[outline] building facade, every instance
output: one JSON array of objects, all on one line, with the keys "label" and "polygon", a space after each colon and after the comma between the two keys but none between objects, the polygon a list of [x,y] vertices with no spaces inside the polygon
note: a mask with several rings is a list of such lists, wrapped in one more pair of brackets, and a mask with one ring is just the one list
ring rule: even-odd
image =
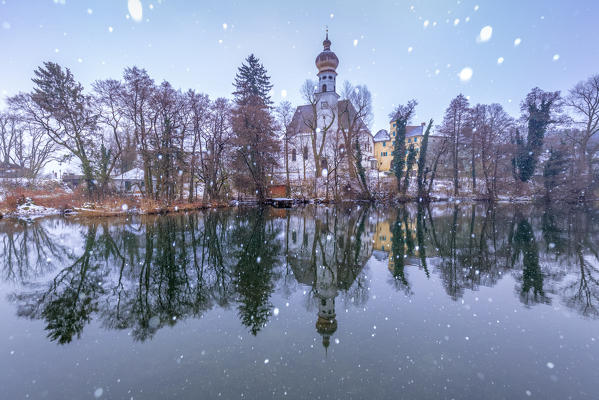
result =
[{"label": "building facade", "polygon": [[368,171],[376,171],[376,161],[372,155],[374,144],[373,138],[367,126],[357,115],[355,108],[349,100],[340,100],[336,82],[339,60],[337,56],[331,49],[331,43],[327,33],[323,46],[323,51],[317,56],[315,61],[318,78],[310,104],[298,106],[290,123],[291,136],[288,160],[291,180],[295,182],[310,180],[315,181],[321,178],[326,178],[328,174],[346,175],[348,156],[355,154],[355,149],[346,149],[345,137],[350,134],[352,138],[357,137],[362,154],[361,165]]},{"label": "building facade", "polygon": [[[377,161],[377,167],[379,172],[386,172],[391,170],[391,162],[393,158],[393,152],[397,131],[395,120],[390,122],[390,133],[383,129],[383,130],[378,131],[374,138],[374,156]],[[420,126],[406,126],[406,130],[405,145],[407,150],[412,144],[418,153],[426,127],[424,122]],[[433,136],[429,136],[431,139]]]}]

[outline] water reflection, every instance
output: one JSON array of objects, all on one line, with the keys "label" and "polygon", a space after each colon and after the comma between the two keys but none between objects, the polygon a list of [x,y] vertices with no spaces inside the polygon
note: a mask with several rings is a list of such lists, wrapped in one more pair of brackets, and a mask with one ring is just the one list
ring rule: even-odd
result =
[{"label": "water reflection", "polygon": [[391,210],[377,210],[367,207],[332,208],[308,207],[299,210],[243,209],[215,211],[163,217],[133,217],[129,219],[91,220],[50,219],[31,224],[9,221],[0,223],[1,255],[1,278],[15,287],[8,299],[16,306],[18,316],[44,321],[48,338],[61,344],[68,343],[79,336],[91,320],[99,320],[106,329],[128,329],[135,340],[148,340],[160,329],[188,318],[200,318],[212,308],[235,309],[240,321],[252,335],[258,335],[276,311],[271,301],[274,292],[279,291],[287,296],[299,290],[307,290],[305,307],[314,313],[314,325],[326,350],[339,327],[336,300],[355,307],[364,307],[369,299],[368,267],[384,265],[388,268],[389,284],[408,297],[419,290],[410,281],[411,274],[439,277],[449,298],[459,300],[467,290],[477,290],[481,286],[493,287],[507,274],[514,276],[517,282],[514,293],[526,307],[559,302],[585,317],[598,318],[599,295],[598,214],[596,210],[571,210],[566,208],[446,204],[430,206],[409,206]]}]

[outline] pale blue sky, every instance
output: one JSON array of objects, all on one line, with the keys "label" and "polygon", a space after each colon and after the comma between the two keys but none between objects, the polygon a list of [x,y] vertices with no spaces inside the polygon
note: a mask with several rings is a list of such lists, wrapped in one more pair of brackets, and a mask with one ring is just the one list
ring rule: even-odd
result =
[{"label": "pale blue sky", "polygon": [[[474,103],[500,102],[514,117],[519,114],[518,103],[532,87],[565,91],[577,82],[599,72],[596,23],[599,16],[599,1],[504,0],[405,1],[225,1],[142,0],[142,20],[138,22],[129,17],[128,0],[0,0],[0,53],[2,57],[0,75],[0,92],[3,98],[31,88],[32,71],[44,60],[53,60],[71,69],[77,78],[88,88],[93,80],[100,78],[120,78],[124,67],[134,65],[146,68],[156,81],[169,80],[176,88],[193,88],[214,97],[231,95],[233,76],[247,54],[255,53],[267,68],[274,84],[273,100],[277,103],[283,99],[282,91],[287,91],[286,99],[297,105],[302,103],[298,89],[306,78],[315,78],[314,58],[321,51],[325,25],[329,26],[332,48],[340,59],[338,80],[367,85],[374,95],[374,131],[388,127],[387,115],[396,104],[415,98],[419,101],[416,123],[434,117],[438,124],[451,98],[462,91]],[[492,26],[492,37],[486,42],[477,42],[477,37],[484,26]],[[457,74],[466,66],[473,71],[471,79],[463,83]],[[518,37],[522,40],[518,47],[513,44]],[[498,65],[499,56],[505,61]]]}]

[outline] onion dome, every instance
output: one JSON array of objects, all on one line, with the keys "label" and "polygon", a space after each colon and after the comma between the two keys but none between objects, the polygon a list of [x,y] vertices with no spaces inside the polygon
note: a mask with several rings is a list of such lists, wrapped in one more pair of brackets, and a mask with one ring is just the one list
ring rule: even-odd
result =
[{"label": "onion dome", "polygon": [[339,61],[335,53],[330,50],[331,42],[328,37],[328,31],[327,29],[326,37],[323,43],[324,50],[316,57],[315,63],[320,73],[326,71],[331,71],[335,72],[336,68],[338,67]]},{"label": "onion dome", "polygon": [[336,332],[338,326],[335,318],[324,318],[319,315],[316,325],[316,329],[319,334],[324,335],[331,335]]}]

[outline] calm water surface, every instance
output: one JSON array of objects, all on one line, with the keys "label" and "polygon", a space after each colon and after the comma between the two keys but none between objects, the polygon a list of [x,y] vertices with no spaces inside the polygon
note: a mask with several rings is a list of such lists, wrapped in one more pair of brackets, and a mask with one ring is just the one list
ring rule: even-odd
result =
[{"label": "calm water surface", "polygon": [[46,219],[36,222],[0,220],[0,399],[140,399],[189,398],[264,399],[268,398],[315,399],[409,398],[504,399],[599,399],[599,211],[550,207],[439,204],[430,206],[387,209],[359,206],[341,208],[309,207],[294,210],[240,209],[157,217],[146,216],[115,219]]}]

